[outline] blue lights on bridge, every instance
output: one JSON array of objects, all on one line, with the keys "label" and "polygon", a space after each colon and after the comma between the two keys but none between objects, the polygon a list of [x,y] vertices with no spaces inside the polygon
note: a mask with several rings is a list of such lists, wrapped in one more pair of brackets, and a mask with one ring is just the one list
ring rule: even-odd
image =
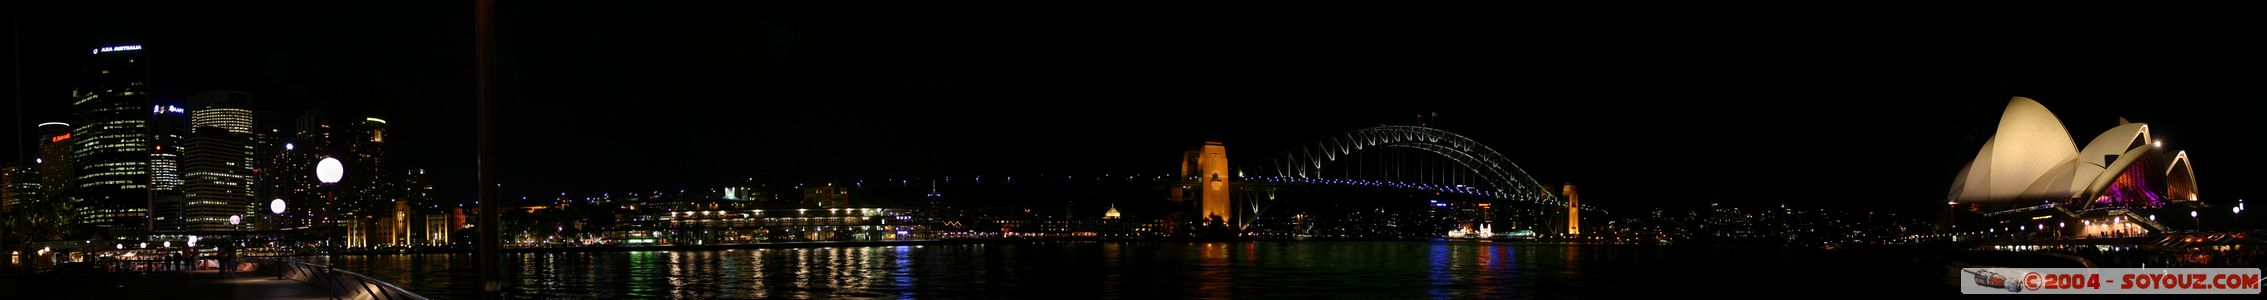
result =
[{"label": "blue lights on bridge", "polygon": [[1492,197],[1504,197],[1503,193],[1485,190],[1463,185],[1449,185],[1361,179],[1305,178],[1269,176],[1261,177],[1242,177],[1237,179],[1249,182],[1338,185],[1381,188],[1394,188],[1411,189]]}]

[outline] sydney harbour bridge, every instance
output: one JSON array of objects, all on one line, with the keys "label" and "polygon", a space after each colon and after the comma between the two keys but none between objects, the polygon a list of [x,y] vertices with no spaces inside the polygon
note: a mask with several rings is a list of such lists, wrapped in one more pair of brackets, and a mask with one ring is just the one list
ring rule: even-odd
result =
[{"label": "sydney harbour bridge", "polygon": [[[809,199],[813,188],[835,195],[857,189],[862,198],[902,204],[939,205],[986,210],[995,215],[1060,215],[1069,218],[1111,215],[1123,208],[1129,218],[1161,220],[1164,224],[1195,225],[1240,233],[1312,233],[1319,237],[1332,228],[1373,231],[1348,234],[1358,236],[1405,236],[1412,232],[1441,236],[1444,224],[1478,232],[1531,232],[1538,235],[1581,234],[1585,218],[1602,218],[1607,212],[1579,201],[1570,182],[1539,182],[1529,171],[1487,143],[1432,126],[1382,125],[1329,134],[1283,147],[1244,146],[1232,159],[1226,143],[1212,140],[1186,149],[1177,168],[1160,174],[1006,174],[860,179],[795,185]],[[1167,201],[1152,200],[1158,190],[1166,190]],[[1299,229],[1286,229],[1301,223],[1312,225]]]},{"label": "sydney harbour bridge", "polygon": [[[1381,125],[1330,135],[1263,157],[1239,156],[1236,164],[1228,164],[1225,145],[1214,141],[1187,151],[1180,170],[1182,182],[1174,189],[1174,200],[1194,203],[1206,220],[1220,220],[1235,228],[1244,228],[1270,218],[1283,218],[1290,214],[1272,210],[1302,199],[1296,195],[1305,195],[1368,191],[1447,195],[1478,202],[1481,208],[1526,211],[1532,213],[1507,215],[1513,223],[1550,225],[1529,227],[1543,234],[1579,234],[1581,213],[1604,211],[1576,202],[1571,185],[1541,183],[1512,160],[1488,145],[1465,136],[1433,127],[1401,125]],[[1444,208],[1450,204],[1435,203]]]}]

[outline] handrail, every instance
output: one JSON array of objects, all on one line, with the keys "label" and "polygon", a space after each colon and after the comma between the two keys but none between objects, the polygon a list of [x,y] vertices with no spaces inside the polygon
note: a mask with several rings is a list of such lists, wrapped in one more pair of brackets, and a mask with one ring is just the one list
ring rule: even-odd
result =
[{"label": "handrail", "polygon": [[2041,205],[2018,208],[1995,212],[1987,213],[1983,216],[1988,217],[1996,217],[2001,215],[2005,215],[2026,212],[2036,210],[2045,209],[2056,206],[2056,204],[2050,203]]},{"label": "handrail", "polygon": [[334,299],[386,299],[429,300],[429,299],[401,287],[354,272],[337,269],[322,265],[276,259],[264,259],[260,261],[277,263],[275,267],[279,279],[289,278],[322,288]]},{"label": "handrail", "polygon": [[138,272],[174,272],[191,270],[191,262],[179,260],[109,260],[105,261],[77,262],[69,264],[83,264],[91,266],[95,270],[107,273]]}]

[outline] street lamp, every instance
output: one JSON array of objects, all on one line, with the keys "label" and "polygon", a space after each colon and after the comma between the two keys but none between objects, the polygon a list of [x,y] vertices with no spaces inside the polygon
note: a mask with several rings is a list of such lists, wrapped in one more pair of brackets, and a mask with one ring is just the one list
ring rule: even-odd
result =
[{"label": "street lamp", "polygon": [[319,180],[325,184],[334,184],[338,182],[344,174],[343,166],[341,162],[334,158],[326,157],[319,162],[317,166],[316,171]]},{"label": "street lamp", "polygon": [[[344,175],[344,165],[334,157],[325,157],[317,163],[316,170],[317,179],[326,187],[326,206],[335,206],[336,185]],[[335,229],[329,213],[325,213],[319,221],[324,224],[326,229]],[[326,240],[337,238],[337,234],[329,234]],[[336,210],[333,208],[325,210]],[[336,243],[327,243],[334,245]]]}]

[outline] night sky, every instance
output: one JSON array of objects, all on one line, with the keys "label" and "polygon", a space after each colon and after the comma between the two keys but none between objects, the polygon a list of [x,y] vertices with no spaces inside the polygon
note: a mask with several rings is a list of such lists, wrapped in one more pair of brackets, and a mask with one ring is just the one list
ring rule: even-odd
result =
[{"label": "night sky", "polygon": [[[1939,206],[1954,175],[1989,135],[2010,96],[2032,96],[2057,113],[2081,144],[2123,117],[2151,124],[2168,147],[2190,150],[2207,201],[2258,195],[2261,143],[2255,101],[2267,98],[2266,17],[2261,3],[2145,3],[2135,6],[1976,3],[1814,4],[1807,6],[1655,6],[1604,3],[1593,7],[1383,5],[1127,6],[1078,3],[842,3],[712,6],[626,2],[562,4],[545,1],[500,1],[499,154],[506,194],[621,192],[706,187],[754,176],[780,182],[974,174],[1151,174],[1172,170],[1181,150],[1211,137],[1227,141],[1232,163],[1264,162],[1270,154],[1326,135],[1379,124],[1409,124],[1420,113],[1440,113],[1439,127],[1488,143],[1546,183],[1575,182],[1586,203],[1616,209],[1705,207],[1709,202],[1924,212]],[[19,10],[24,104],[18,157],[27,157],[32,123],[67,119],[68,80],[95,46],[134,43],[146,45],[158,98],[177,99],[202,90],[235,89],[254,93],[264,126],[287,124],[300,110],[323,107],[341,116],[372,115],[391,119],[393,168],[429,168],[446,196],[471,198],[473,127],[470,4],[345,5],[288,3],[220,8],[109,6]]]}]

